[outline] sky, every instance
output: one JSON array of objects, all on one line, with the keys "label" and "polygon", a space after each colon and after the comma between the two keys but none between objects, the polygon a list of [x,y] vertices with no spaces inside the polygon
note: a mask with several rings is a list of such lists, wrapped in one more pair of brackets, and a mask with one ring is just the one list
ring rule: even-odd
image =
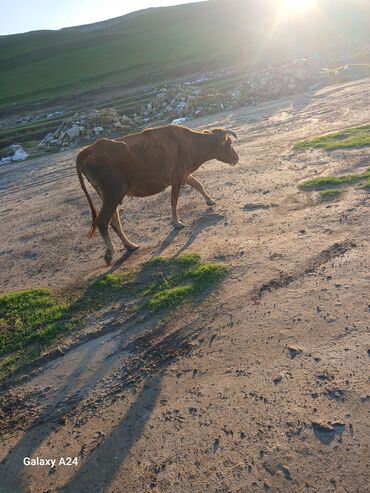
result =
[{"label": "sky", "polygon": [[198,2],[204,0],[90,0],[5,0],[2,5],[1,9],[0,24],[0,35],[12,34],[44,29],[58,29],[65,27],[87,24],[120,16],[128,13],[146,8]]}]

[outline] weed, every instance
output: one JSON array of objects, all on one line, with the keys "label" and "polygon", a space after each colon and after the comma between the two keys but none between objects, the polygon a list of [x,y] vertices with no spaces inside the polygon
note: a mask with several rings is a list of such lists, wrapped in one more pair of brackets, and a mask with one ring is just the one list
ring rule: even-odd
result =
[{"label": "weed", "polygon": [[329,201],[339,197],[343,192],[342,190],[336,189],[327,189],[320,192],[320,196],[323,201]]},{"label": "weed", "polygon": [[338,186],[343,186],[355,184],[362,181],[366,180],[370,180],[370,167],[367,171],[362,173],[337,176],[320,177],[305,181],[304,183],[300,185],[301,189],[306,191],[315,190],[323,190],[332,188]]},{"label": "weed", "polygon": [[301,150],[312,148],[321,148],[329,150],[344,148],[348,148],[370,146],[370,124],[351,128],[328,134],[299,142],[294,145],[294,149]]},{"label": "weed", "polygon": [[158,311],[164,308],[173,307],[178,305],[186,301],[190,300],[193,292],[193,286],[189,284],[187,285],[178,286],[170,288],[165,288],[156,293],[149,299],[148,304],[149,308],[154,311]]}]

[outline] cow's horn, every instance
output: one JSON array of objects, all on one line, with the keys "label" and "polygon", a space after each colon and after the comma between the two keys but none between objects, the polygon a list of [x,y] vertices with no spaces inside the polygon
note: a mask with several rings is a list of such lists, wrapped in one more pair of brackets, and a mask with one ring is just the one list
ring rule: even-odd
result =
[{"label": "cow's horn", "polygon": [[225,133],[230,135],[237,139],[238,138],[235,132],[234,132],[230,130],[225,130]]}]

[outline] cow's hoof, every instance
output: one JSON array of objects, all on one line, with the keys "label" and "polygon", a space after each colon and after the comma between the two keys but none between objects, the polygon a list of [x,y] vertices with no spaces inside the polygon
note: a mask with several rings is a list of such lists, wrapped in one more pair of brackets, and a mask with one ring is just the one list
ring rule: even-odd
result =
[{"label": "cow's hoof", "polygon": [[112,252],[108,251],[107,251],[104,257],[105,262],[107,266],[110,266],[112,263],[113,256]]},{"label": "cow's hoof", "polygon": [[133,243],[128,243],[130,244],[126,244],[125,246],[127,250],[132,251],[136,250],[141,246]]},{"label": "cow's hoof", "polygon": [[214,199],[210,199],[206,201],[206,203],[208,206],[212,206],[216,204],[216,201],[212,200]]},{"label": "cow's hoof", "polygon": [[174,228],[176,229],[180,229],[185,227],[185,225],[181,222],[177,221],[177,222],[172,221],[171,223]]}]

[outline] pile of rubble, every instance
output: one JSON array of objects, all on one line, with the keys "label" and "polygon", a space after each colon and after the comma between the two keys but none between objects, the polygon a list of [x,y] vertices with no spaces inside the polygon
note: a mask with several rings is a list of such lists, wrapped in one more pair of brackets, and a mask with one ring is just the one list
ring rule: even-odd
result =
[{"label": "pile of rubble", "polygon": [[302,58],[285,65],[273,67],[268,67],[255,72],[250,75],[247,80],[228,93],[228,98],[232,103],[232,107],[236,107],[248,104],[256,101],[267,100],[275,97],[287,95],[317,87],[326,76],[326,71],[306,59]]},{"label": "pile of rubble", "polygon": [[38,145],[39,149],[48,151],[63,150],[73,148],[90,141],[101,135],[108,135],[116,133],[130,133],[138,124],[138,122],[124,115],[120,115],[115,108],[105,108],[100,110],[93,109],[86,111],[75,113],[73,117],[65,120],[62,123],[56,131],[48,133]]},{"label": "pile of rubble", "polygon": [[[115,136],[129,133],[155,121],[164,121],[176,123],[183,123],[190,118],[236,108],[257,102],[295,93],[316,87],[328,76],[328,72],[306,59],[301,58],[280,66],[267,67],[256,71],[246,76],[244,81],[232,90],[222,92],[203,83],[217,76],[211,72],[181,83],[168,84],[154,92],[154,96],[136,113],[130,118],[124,115],[120,115],[115,108],[94,109],[77,113],[71,118],[64,120],[56,131],[48,133],[38,145],[39,149],[49,151],[70,149],[92,141],[100,136]],[[151,91],[153,95],[153,89],[148,88],[145,93]]]},{"label": "pile of rubble", "polygon": [[318,85],[322,79],[326,77],[326,71],[306,59],[298,59],[286,65],[264,68],[252,73],[238,86],[225,94],[215,89],[193,85],[193,83],[186,82],[181,84],[168,85],[160,89],[150,102],[141,108],[140,114],[145,124],[155,119],[180,119],[207,114],[228,109],[232,109],[259,101],[295,93]]},{"label": "pile of rubble", "polygon": [[153,119],[169,118],[174,119],[196,116],[213,113],[225,109],[223,102],[225,96],[216,90],[211,88],[206,89],[184,83],[184,84],[169,85],[160,89],[150,102],[141,108],[140,115],[145,123]]}]

